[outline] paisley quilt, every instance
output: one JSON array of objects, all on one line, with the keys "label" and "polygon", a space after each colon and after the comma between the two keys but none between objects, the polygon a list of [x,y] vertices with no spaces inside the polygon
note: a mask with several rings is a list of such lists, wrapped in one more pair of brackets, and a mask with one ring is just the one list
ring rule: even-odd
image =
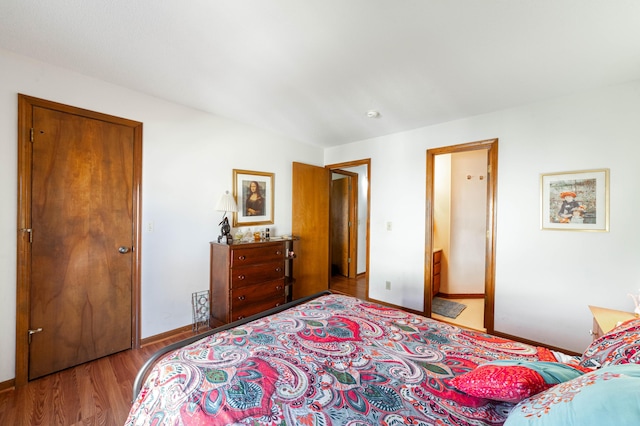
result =
[{"label": "paisley quilt", "polygon": [[550,351],[458,327],[403,311],[345,296],[332,294],[321,297],[287,310],[208,337],[164,356],[154,367],[132,407],[126,425],[443,425],[502,425],[514,404],[472,397],[455,389],[449,382],[453,377],[466,373],[488,360],[556,360]]}]

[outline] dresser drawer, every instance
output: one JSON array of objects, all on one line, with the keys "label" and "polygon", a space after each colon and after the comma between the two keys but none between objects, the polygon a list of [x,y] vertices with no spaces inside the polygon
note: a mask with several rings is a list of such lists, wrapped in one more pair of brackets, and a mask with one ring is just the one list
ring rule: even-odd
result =
[{"label": "dresser drawer", "polygon": [[278,260],[283,260],[284,258],[283,244],[279,243],[272,245],[247,248],[246,247],[234,249],[231,252],[231,267],[234,268],[238,266],[253,264],[258,263],[263,263]]},{"label": "dresser drawer", "polygon": [[233,289],[231,292],[231,302],[232,310],[238,310],[243,308],[248,305],[251,306],[263,300],[284,296],[284,279],[278,279],[280,280],[271,281],[248,286],[241,287],[238,289]]},{"label": "dresser drawer", "polygon": [[284,293],[280,296],[268,299],[260,299],[249,303],[245,303],[240,306],[231,308],[230,322],[245,318],[250,316],[281,305],[285,303],[285,297]]},{"label": "dresser drawer", "polygon": [[273,262],[232,268],[230,272],[231,276],[231,289],[266,281],[275,280],[284,277],[284,260],[280,258],[280,260]]},{"label": "dresser drawer", "polygon": [[441,268],[441,263],[435,263],[433,266],[433,275],[440,274]]}]

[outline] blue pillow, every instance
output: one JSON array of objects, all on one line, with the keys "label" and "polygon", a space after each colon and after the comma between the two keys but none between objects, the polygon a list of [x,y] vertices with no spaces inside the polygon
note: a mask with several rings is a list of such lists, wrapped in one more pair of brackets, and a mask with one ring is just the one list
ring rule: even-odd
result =
[{"label": "blue pillow", "polygon": [[560,384],[520,402],[513,408],[503,426],[592,426],[610,425],[623,426],[640,426],[640,364],[625,364],[605,367]]}]

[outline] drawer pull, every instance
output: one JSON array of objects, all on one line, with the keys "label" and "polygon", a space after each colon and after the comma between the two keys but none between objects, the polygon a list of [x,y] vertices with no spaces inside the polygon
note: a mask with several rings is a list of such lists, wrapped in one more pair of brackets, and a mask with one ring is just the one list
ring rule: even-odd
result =
[{"label": "drawer pull", "polygon": [[240,280],[245,280],[246,278],[246,276],[244,275],[239,275],[237,278]]},{"label": "drawer pull", "polygon": [[280,255],[284,253],[280,250],[277,250],[276,253],[278,255]]},{"label": "drawer pull", "polygon": [[276,288],[276,290],[281,290],[283,287],[279,285],[277,285]]},{"label": "drawer pull", "polygon": [[244,315],[240,315],[236,318],[239,320],[244,319]]},{"label": "drawer pull", "polygon": [[275,307],[277,307],[281,305],[281,303],[279,302],[275,304]]},{"label": "drawer pull", "polygon": [[241,256],[238,256],[238,260],[245,260],[246,258],[247,257],[243,255],[239,255]]},{"label": "drawer pull", "polygon": [[277,272],[281,272],[282,268],[280,267],[278,267],[274,270]]},{"label": "drawer pull", "polygon": [[244,295],[240,296],[236,299],[243,301],[241,300],[244,300],[246,299],[246,296]]}]

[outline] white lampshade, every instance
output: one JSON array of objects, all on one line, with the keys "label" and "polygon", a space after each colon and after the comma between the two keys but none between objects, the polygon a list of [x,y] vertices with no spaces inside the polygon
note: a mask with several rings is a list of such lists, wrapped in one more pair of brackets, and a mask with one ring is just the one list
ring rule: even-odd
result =
[{"label": "white lampshade", "polygon": [[230,191],[225,191],[220,198],[217,204],[216,209],[217,211],[232,212],[236,212],[238,211],[236,202],[233,196],[228,192]]}]

